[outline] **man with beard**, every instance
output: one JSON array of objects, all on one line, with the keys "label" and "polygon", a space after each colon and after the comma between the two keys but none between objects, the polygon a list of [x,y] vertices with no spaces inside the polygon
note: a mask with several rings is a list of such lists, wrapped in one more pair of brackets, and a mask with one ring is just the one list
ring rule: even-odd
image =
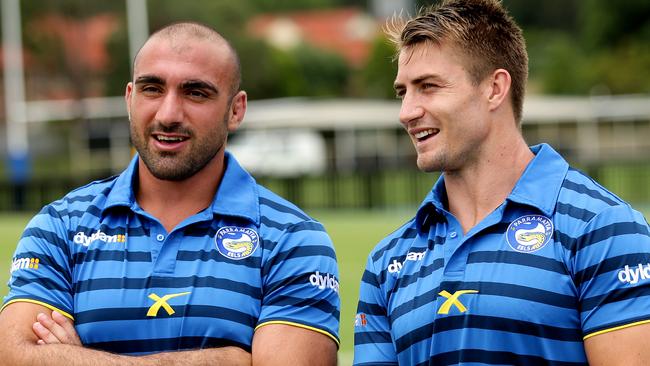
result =
[{"label": "man with beard", "polygon": [[446,0],[405,22],[398,22],[388,31],[398,50],[398,69],[394,85],[398,97],[402,100],[399,118],[417,150],[417,167],[424,172],[443,172],[412,219],[379,243],[371,253],[362,279],[355,332],[355,365],[586,365],[647,365],[650,355],[647,345],[650,332],[650,238],[647,224],[642,214],[582,173],[574,169],[547,144],[528,147],[520,131],[528,59],[522,32],[498,0]]},{"label": "man with beard", "polygon": [[129,116],[132,142],[138,153],[122,175],[89,184],[48,205],[30,221],[16,249],[9,287],[0,318],[4,336],[0,349],[2,363],[14,365],[124,365],[197,364],[224,365],[335,365],[336,359],[339,307],[337,263],[332,243],[321,224],[312,219],[295,206],[262,187],[224,150],[229,132],[235,131],[243,120],[247,104],[247,94],[239,89],[240,77],[238,56],[228,42],[211,28],[195,23],[178,23],[165,27],[151,36],[136,56],[132,81],[127,84],[125,99]]}]

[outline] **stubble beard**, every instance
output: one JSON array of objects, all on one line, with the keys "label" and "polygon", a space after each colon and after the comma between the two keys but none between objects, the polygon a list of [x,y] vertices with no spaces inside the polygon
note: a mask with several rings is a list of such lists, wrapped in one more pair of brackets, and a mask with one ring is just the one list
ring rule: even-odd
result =
[{"label": "stubble beard", "polygon": [[[197,138],[192,130],[182,126],[178,123],[165,126],[157,122],[147,128],[143,136],[135,130],[134,123],[130,124],[130,140],[147,168],[153,176],[160,180],[173,181],[181,181],[190,178],[204,168],[217,154],[224,147],[226,135],[221,136],[218,128],[213,129],[210,134]],[[155,131],[163,131],[167,133],[181,133],[189,136],[191,140],[189,150],[181,152],[163,152],[152,150],[147,142],[149,137]],[[225,117],[219,123],[226,123]]]}]

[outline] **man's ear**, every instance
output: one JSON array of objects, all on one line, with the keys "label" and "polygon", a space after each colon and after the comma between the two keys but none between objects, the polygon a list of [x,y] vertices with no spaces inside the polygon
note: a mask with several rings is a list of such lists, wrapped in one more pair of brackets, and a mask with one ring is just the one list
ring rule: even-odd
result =
[{"label": "man's ear", "polygon": [[131,106],[131,100],[133,89],[133,84],[134,83],[130,82],[126,85],[125,94],[125,98],[126,106],[128,117],[129,123],[131,120],[131,114],[130,110]]},{"label": "man's ear", "polygon": [[509,93],[511,85],[511,77],[508,71],[504,69],[496,69],[489,79],[488,92],[487,98],[490,111],[496,110],[498,108],[509,98]]},{"label": "man's ear", "polygon": [[237,130],[242,122],[244,118],[247,107],[247,95],[245,91],[239,91],[232,99],[230,107],[228,123],[227,127],[229,132],[233,132]]}]

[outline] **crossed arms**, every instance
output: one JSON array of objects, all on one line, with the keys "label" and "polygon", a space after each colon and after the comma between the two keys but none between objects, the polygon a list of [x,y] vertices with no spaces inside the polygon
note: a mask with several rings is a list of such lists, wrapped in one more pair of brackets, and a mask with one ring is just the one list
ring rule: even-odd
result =
[{"label": "crossed arms", "polygon": [[0,365],[49,365],[53,366],[102,365],[108,366],[115,365],[143,366],[156,365],[290,365],[294,366],[303,365],[336,365],[336,343],[325,335],[309,330],[287,325],[273,324],[261,327],[255,333],[252,344],[252,354],[236,347],[228,347],[176,352],[168,352],[137,357],[112,354],[83,347],[70,319],[41,305],[25,302],[18,302],[8,305],[0,314],[0,329],[5,329],[5,336],[0,344]]}]

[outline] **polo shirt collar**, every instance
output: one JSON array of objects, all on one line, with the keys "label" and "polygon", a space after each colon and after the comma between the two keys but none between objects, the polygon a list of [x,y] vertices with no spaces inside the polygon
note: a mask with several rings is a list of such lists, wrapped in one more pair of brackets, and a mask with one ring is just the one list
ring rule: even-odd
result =
[{"label": "polo shirt collar", "polygon": [[[530,147],[535,156],[524,171],[522,175],[506,200],[536,207],[547,216],[551,216],[554,211],[558,195],[569,167],[568,163],[549,145],[544,143]],[[443,173],[434,186],[420,206],[416,214],[416,224],[419,229],[431,222],[432,217],[437,214],[438,210],[447,210],[447,198]]]},{"label": "polo shirt collar", "polygon": [[[215,214],[245,218],[257,225],[261,222],[258,204],[259,198],[256,181],[247,171],[243,169],[232,155],[225,151],[225,170],[219,187],[211,205],[210,210]],[[124,172],[119,175],[107,197],[103,211],[115,206],[125,206],[134,210],[137,206],[133,189],[134,184],[137,180],[138,155],[136,154],[133,158]]]}]

